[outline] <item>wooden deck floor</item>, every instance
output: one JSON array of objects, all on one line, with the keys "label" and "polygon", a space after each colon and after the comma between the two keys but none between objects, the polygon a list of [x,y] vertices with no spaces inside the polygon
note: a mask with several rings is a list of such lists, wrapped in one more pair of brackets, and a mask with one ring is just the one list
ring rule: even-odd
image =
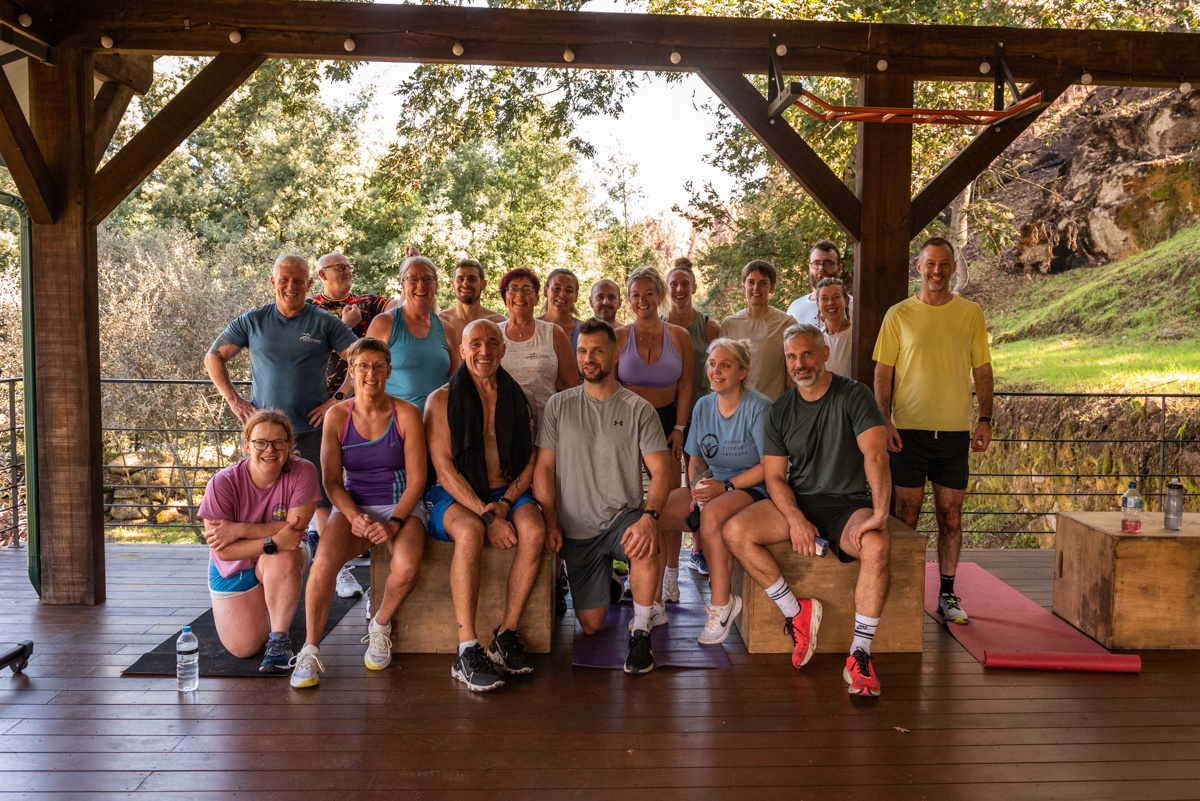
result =
[{"label": "wooden deck floor", "polygon": [[[1200,797],[1200,652],[1144,652],[1141,675],[986,670],[927,618],[924,655],[877,655],[884,696],[871,702],[847,697],[841,678],[841,658],[821,654],[799,672],[783,656],[751,655],[730,638],[731,670],[659,670],[643,677],[570,667],[571,616],[560,622],[553,654],[535,658],[536,671],[491,694],[470,694],[450,677],[447,656],[404,656],[381,674],[370,674],[361,666],[363,613],[355,608],[336,628],[322,651],[328,671],[316,690],[294,691],[281,679],[203,679],[193,703],[181,699],[172,679],[120,678],[121,669],[207,608],[203,548],[108,546],[108,603],[100,608],[42,607],[25,579],[24,551],[0,550],[0,642],[34,638],[36,653],[24,675],[0,674],[0,798],[362,798],[501,798],[690,799],[729,798],[778,799],[1194,799]],[[966,555],[1045,606],[1051,601],[1051,552],[971,552]]]}]

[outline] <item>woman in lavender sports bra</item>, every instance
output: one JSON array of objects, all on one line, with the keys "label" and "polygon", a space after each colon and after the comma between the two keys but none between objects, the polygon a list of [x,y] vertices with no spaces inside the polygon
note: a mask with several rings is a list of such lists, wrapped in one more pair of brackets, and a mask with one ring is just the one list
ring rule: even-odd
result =
[{"label": "woman in lavender sports bra", "polygon": [[365,666],[380,671],[391,662],[391,618],[416,585],[425,541],[425,511],[421,500],[425,486],[427,458],[423,421],[416,405],[386,394],[386,382],[391,373],[391,353],[387,342],[366,336],[348,349],[346,356],[354,382],[355,396],[330,408],[323,424],[322,455],[326,493],[335,507],[320,541],[307,584],[306,645],[296,658],[291,683],[294,688],[315,686],[323,669],[319,656],[319,644],[336,586],[336,577],[345,562],[375,545],[385,545],[391,553],[390,574],[380,596],[378,610],[368,627]]},{"label": "woman in lavender sports bra", "polygon": [[[659,415],[671,455],[675,461],[672,488],[679,487],[685,430],[690,416],[693,379],[693,353],[690,335],[685,328],[664,321],[659,315],[667,303],[665,284],[658,271],[649,265],[637,268],[630,276],[627,286],[629,303],[634,315],[634,322],[616,329],[618,352],[617,376],[620,383],[650,403]],[[667,577],[677,576],[682,532],[669,532],[661,544],[666,554]],[[667,599],[678,602],[678,592],[667,592]],[[662,599],[661,588],[656,603]]]}]

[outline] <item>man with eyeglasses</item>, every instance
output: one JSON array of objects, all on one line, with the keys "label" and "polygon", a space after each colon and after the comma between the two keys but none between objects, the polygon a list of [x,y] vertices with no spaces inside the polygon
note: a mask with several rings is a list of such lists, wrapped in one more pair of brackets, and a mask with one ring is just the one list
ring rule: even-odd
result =
[{"label": "man with eyeglasses", "polygon": [[[818,312],[817,285],[825,277],[840,277],[844,266],[840,251],[836,244],[829,240],[825,239],[815,243],[810,253],[809,269],[810,283],[813,291],[808,295],[799,297],[790,304],[786,313],[793,317],[797,323],[820,327]],[[852,310],[852,298],[847,294],[848,310]]]},{"label": "man with eyeglasses", "polygon": [[[283,254],[274,263],[270,280],[276,302],[250,310],[234,319],[213,343],[203,360],[209,377],[242,424],[259,409],[278,408],[286,414],[295,431],[295,445],[301,457],[316,465],[320,485],[321,426],[326,411],[348,394],[353,384],[348,376],[332,398],[327,391],[327,365],[331,351],[342,355],[357,339],[352,330],[334,315],[307,302],[312,282],[308,263],[301,255]],[[251,398],[249,402],[236,391],[229,377],[227,362],[248,347],[252,375]],[[321,532],[332,508],[322,489],[316,512],[317,532]]]},{"label": "man with eyeglasses", "polygon": [[[318,275],[322,282],[322,293],[313,296],[311,303],[339,317],[360,338],[365,335],[370,322],[376,316],[399,305],[401,299],[383,297],[372,294],[352,294],[353,266],[344,254],[337,252],[323,254],[317,261]],[[328,392],[331,397],[341,388],[346,379],[347,363],[338,353],[331,353],[328,365]]]},{"label": "man with eyeglasses", "polygon": [[493,311],[482,304],[481,299],[487,284],[482,265],[475,259],[462,259],[456,263],[453,273],[452,287],[456,300],[455,306],[438,312],[443,321],[454,319],[464,326],[478,319],[484,319],[500,324],[506,319],[503,315]]}]

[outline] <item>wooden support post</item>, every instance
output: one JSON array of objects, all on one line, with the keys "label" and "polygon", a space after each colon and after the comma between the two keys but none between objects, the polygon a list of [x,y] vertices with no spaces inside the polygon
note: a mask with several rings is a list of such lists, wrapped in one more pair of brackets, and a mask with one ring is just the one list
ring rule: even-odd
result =
[{"label": "wooden support post", "polygon": [[93,65],[90,51],[64,47],[57,66],[29,63],[30,124],[60,194],[59,214],[54,222],[32,224],[32,300],[38,315],[33,345],[36,368],[38,462],[42,600],[46,604],[97,604],[105,601],[98,291],[96,227],[87,221],[87,186],[92,172],[93,136]]},{"label": "wooden support post", "polygon": [[93,167],[99,165],[119,124],[135,93],[133,89],[117,81],[110,81],[102,85],[95,99],[94,108],[94,119],[95,123],[94,140]]},{"label": "wooden support post", "polygon": [[[912,126],[901,124],[859,123],[856,163],[857,192],[861,203],[861,236],[854,255],[853,298],[853,328],[855,332],[852,353],[853,377],[871,387],[873,379],[873,348],[884,315],[890,306],[907,297],[912,165]],[[859,106],[913,107],[913,78],[907,74],[867,74],[859,83]]]}]

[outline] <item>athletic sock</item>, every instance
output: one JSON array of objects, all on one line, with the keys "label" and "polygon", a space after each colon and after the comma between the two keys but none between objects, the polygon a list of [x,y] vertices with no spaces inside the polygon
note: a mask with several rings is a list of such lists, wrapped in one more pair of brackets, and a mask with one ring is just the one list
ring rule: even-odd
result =
[{"label": "athletic sock", "polygon": [[723,618],[732,608],[732,598],[727,604],[719,606],[715,605],[710,605],[711,609],[718,614],[718,616]]},{"label": "athletic sock", "polygon": [[633,630],[648,632],[650,629],[650,622],[653,610],[653,606],[643,606],[634,602]]},{"label": "athletic sock", "polygon": [[380,623],[378,620],[378,612],[376,616],[372,617],[371,622],[372,625],[381,627],[382,628],[387,626],[390,622],[386,622]]},{"label": "athletic sock", "polygon": [[677,568],[665,567],[665,575],[672,575],[677,576],[680,568],[676,567]]},{"label": "athletic sock", "polygon": [[950,595],[954,595],[954,584],[955,576],[952,575],[948,576],[943,574],[939,574],[940,578],[940,594]]},{"label": "athletic sock", "polygon": [[465,652],[467,650],[473,646],[479,644],[479,642],[476,638],[466,642],[460,642],[458,646],[458,655],[462,656]]},{"label": "athletic sock", "polygon": [[786,618],[790,619],[799,613],[800,607],[797,599],[788,586],[782,575],[766,590],[768,595],[777,605]]},{"label": "athletic sock", "polygon": [[879,618],[872,618],[856,613],[855,618],[854,636],[850,648],[852,654],[858,649],[862,649],[866,654],[871,655],[871,644],[879,622]]}]

